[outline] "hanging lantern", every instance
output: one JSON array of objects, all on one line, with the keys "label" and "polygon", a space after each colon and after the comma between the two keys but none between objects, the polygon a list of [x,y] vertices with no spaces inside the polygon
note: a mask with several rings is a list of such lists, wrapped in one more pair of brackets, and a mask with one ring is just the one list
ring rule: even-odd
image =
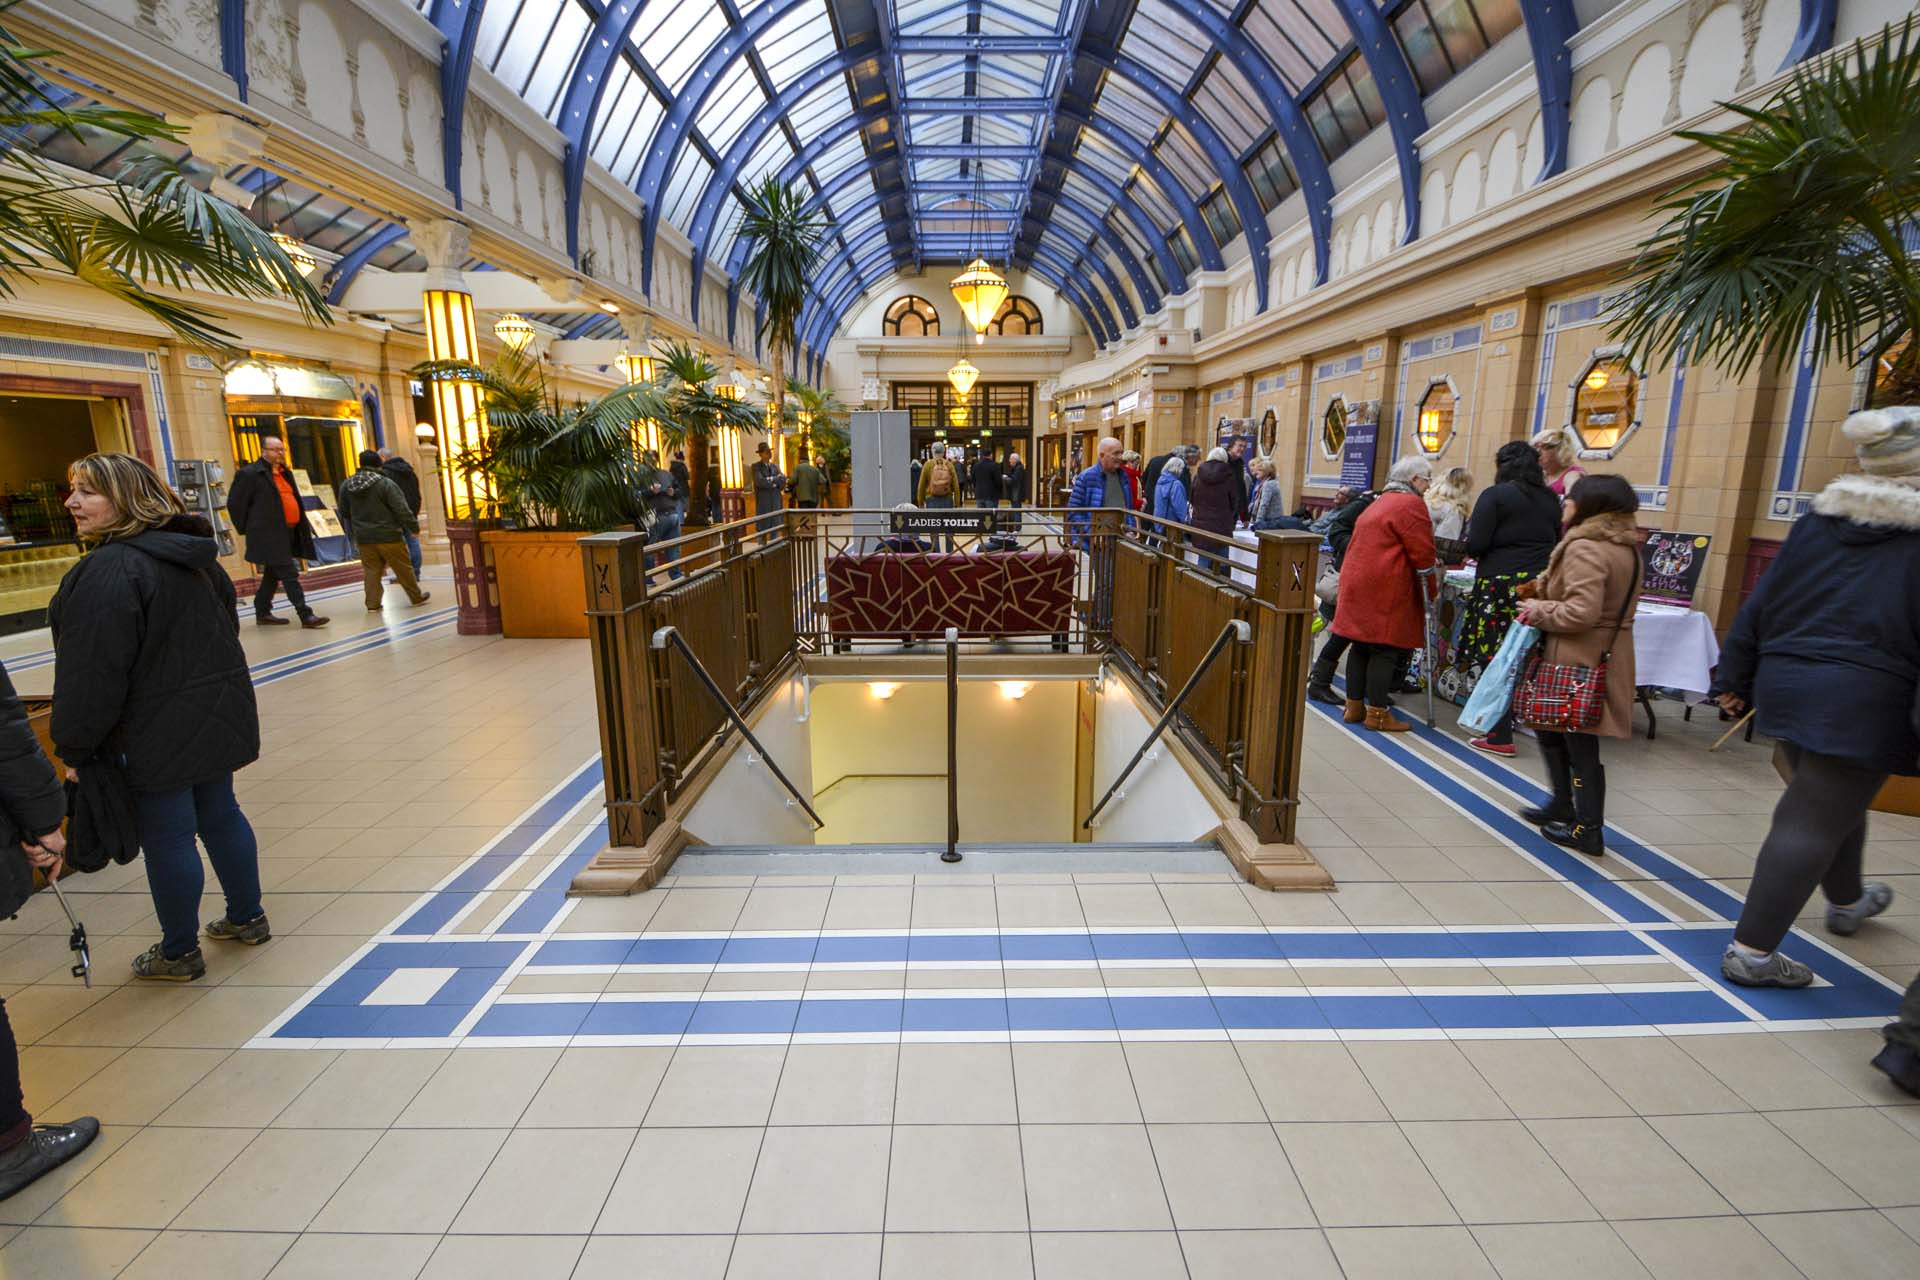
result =
[{"label": "hanging lantern", "polygon": [[532,342],[536,334],[533,325],[519,314],[510,312],[500,316],[493,326],[494,337],[515,354],[524,351]]},{"label": "hanging lantern", "polygon": [[968,395],[980,376],[980,371],[963,356],[947,373],[948,380],[957,394],[963,398]]},{"label": "hanging lantern", "polygon": [[958,405],[950,408],[948,414],[950,424],[957,427],[966,427],[970,414],[968,407],[964,405]]},{"label": "hanging lantern", "polygon": [[273,232],[271,238],[289,260],[298,274],[304,278],[317,267],[317,260],[309,250],[299,241],[284,232]]},{"label": "hanging lantern", "polygon": [[1008,281],[990,267],[984,258],[976,258],[951,282],[950,289],[966,320],[983,342],[985,330],[992,321],[1009,292]]},{"label": "hanging lantern", "polygon": [[1596,391],[1602,390],[1610,384],[1610,376],[1608,370],[1603,366],[1595,366],[1585,377],[1584,384],[1587,388]]},{"label": "hanging lantern", "polygon": [[636,354],[623,349],[616,358],[615,365],[621,372],[628,383],[653,382],[656,363],[651,355]]}]

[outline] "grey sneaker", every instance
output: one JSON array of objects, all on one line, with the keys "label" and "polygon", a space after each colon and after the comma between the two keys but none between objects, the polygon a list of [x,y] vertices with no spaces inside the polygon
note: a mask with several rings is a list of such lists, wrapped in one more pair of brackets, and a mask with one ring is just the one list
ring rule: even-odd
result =
[{"label": "grey sneaker", "polygon": [[197,948],[178,958],[170,959],[163,956],[162,944],[156,943],[133,960],[131,968],[136,977],[149,980],[180,982],[189,982],[204,976],[206,968],[202,952]]},{"label": "grey sneaker", "polygon": [[1803,988],[1813,984],[1814,975],[1811,969],[1776,950],[1763,959],[1757,959],[1731,943],[1723,956],[1722,973],[1727,980],[1738,985],[1756,987]]},{"label": "grey sneaker", "polygon": [[1893,892],[1886,883],[1869,881],[1864,884],[1861,899],[1849,906],[1828,905],[1826,912],[1826,927],[1829,932],[1843,936],[1853,936],[1866,920],[1885,911],[1893,900]]},{"label": "grey sneaker", "polygon": [[267,916],[263,913],[254,920],[243,924],[236,924],[224,917],[209,923],[205,929],[205,936],[211,940],[234,942],[256,947],[272,937]]}]

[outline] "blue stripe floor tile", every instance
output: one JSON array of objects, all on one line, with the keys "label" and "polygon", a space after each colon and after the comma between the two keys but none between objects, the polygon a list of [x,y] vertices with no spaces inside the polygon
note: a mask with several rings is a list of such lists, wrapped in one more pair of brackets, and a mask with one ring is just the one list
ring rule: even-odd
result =
[{"label": "blue stripe floor tile", "polygon": [[1112,1009],[1107,998],[1101,997],[1027,997],[1008,998],[1007,1005],[1009,1025],[1013,1031],[1111,1030],[1116,1026]]},{"label": "blue stripe floor tile", "polygon": [[592,965],[617,965],[624,962],[634,947],[631,939],[589,939],[585,940],[552,940],[542,943],[529,962],[530,966]]},{"label": "blue stripe floor tile", "polygon": [[724,948],[725,939],[714,937],[692,938],[653,938],[643,937],[633,943],[624,963],[632,965],[665,964],[711,964],[717,962]]},{"label": "blue stripe floor tile", "polygon": [[910,938],[908,956],[909,962],[998,962],[1001,958],[1000,940],[998,935],[921,935]]},{"label": "blue stripe floor tile", "polygon": [[463,968],[448,980],[428,1001],[429,1006],[455,1005],[470,1008],[477,1004],[501,978],[505,972],[504,968]]},{"label": "blue stripe floor tile", "polygon": [[1341,1029],[1371,1029],[1378,1030],[1432,1028],[1438,1025],[1419,998],[1409,996],[1314,996],[1330,1026]]},{"label": "blue stripe floor tile", "polygon": [[1196,960],[1226,960],[1233,959],[1278,961],[1283,957],[1279,942],[1271,935],[1266,933],[1186,933],[1183,937],[1189,955]]},{"label": "blue stripe floor tile", "polygon": [[1328,1027],[1328,1022],[1317,1001],[1307,996],[1265,996],[1219,995],[1212,999],[1224,1025],[1234,1029],[1319,1029]]},{"label": "blue stripe floor tile", "polygon": [[1094,960],[1095,956],[1091,939],[1085,934],[1044,935],[1004,934],[1000,937],[1001,955],[1005,962],[1022,962]]},{"label": "blue stripe floor tile", "polygon": [[356,967],[338,978],[313,997],[312,1004],[358,1006],[395,971],[387,969],[363,969]]},{"label": "blue stripe floor tile", "polygon": [[801,1002],[797,1000],[762,1000],[730,1001],[702,1001],[696,1009],[686,1030],[686,1034],[786,1034],[793,1031]]},{"label": "blue stripe floor tile", "polygon": [[438,1038],[452,1035],[459,1024],[471,1010],[471,1005],[444,1005],[430,1004],[421,1006],[385,1006],[375,1024],[373,1035],[392,1038]]},{"label": "blue stripe floor tile", "polygon": [[820,937],[813,959],[815,964],[840,963],[899,963],[907,960],[909,939],[905,936],[863,937]]},{"label": "blue stripe floor tile", "polygon": [[433,967],[441,964],[447,943],[438,942],[383,942],[376,945],[365,955],[356,961],[353,967],[358,970]]},{"label": "blue stripe floor tile", "polygon": [[696,1001],[604,1002],[596,1003],[577,1033],[583,1035],[676,1035],[684,1032],[696,1008]]},{"label": "blue stripe floor tile", "polygon": [[1178,933],[1145,934],[1093,933],[1090,937],[1096,956],[1103,960],[1170,960],[1185,961],[1189,959],[1187,945]]},{"label": "blue stripe floor tile", "polygon": [[906,998],[902,1030],[930,1032],[1003,1031],[1008,1029],[1007,999],[1003,998]]},{"label": "blue stripe floor tile", "polygon": [[1348,933],[1278,933],[1273,936],[1283,955],[1290,959],[1377,959],[1377,954],[1365,936]]},{"label": "blue stripe floor tile", "polygon": [[382,1007],[310,1004],[292,1017],[274,1034],[283,1038],[364,1038],[374,1036],[374,1025],[386,1010]]},{"label": "blue stripe floor tile", "polygon": [[1112,996],[1110,1000],[1115,1024],[1122,1030],[1201,1030],[1218,1029],[1223,1025],[1220,1014],[1211,1000],[1205,996],[1139,997]]},{"label": "blue stripe floor tile", "polygon": [[570,1036],[577,1033],[594,1006],[590,1003],[560,1003],[494,1004],[479,1018],[470,1034],[479,1037],[542,1036]]},{"label": "blue stripe floor tile", "polygon": [[719,964],[806,964],[812,960],[816,945],[815,937],[787,938],[751,938],[733,937],[727,941],[718,960]]},{"label": "blue stripe floor tile", "polygon": [[893,1033],[902,1030],[905,1000],[897,997],[889,999],[839,999],[802,1001],[793,1030],[796,1034],[857,1033]]},{"label": "blue stripe floor tile", "polygon": [[[1540,995],[1530,994],[1519,998],[1541,1027],[1629,1026],[1648,1022],[1645,1009],[1636,1006],[1622,996],[1603,991],[1588,993]],[[1722,1014],[1731,1012],[1730,1007],[1716,1000]]]}]

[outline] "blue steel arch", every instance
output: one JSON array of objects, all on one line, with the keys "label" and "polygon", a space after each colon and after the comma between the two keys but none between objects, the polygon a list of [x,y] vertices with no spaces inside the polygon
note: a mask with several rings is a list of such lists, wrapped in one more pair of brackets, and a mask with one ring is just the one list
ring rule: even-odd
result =
[{"label": "blue steel arch", "polygon": [[[1051,245],[1043,241],[1033,247],[1034,261],[1044,260],[1064,278],[1074,278],[1075,264],[1067,260]],[[1088,288],[1083,291],[1089,301],[1099,313],[1109,334],[1117,340],[1124,331],[1124,327],[1116,322],[1114,314],[1107,306],[1098,289]],[[1130,305],[1123,290],[1119,288],[1117,280],[1102,269],[1101,273],[1104,281],[1112,292],[1116,302],[1122,309],[1122,317],[1127,320],[1126,328],[1134,327],[1136,322],[1130,314]]]},{"label": "blue steel arch", "polygon": [[1801,0],[1800,19],[1794,40],[1780,69],[1784,69],[1805,59],[1825,52],[1831,48],[1837,15],[1838,0]]},{"label": "blue steel arch", "polygon": [[648,0],[613,0],[600,11],[591,30],[582,38],[581,51],[567,82],[557,123],[568,147],[563,164],[567,250],[569,257],[578,260],[580,214],[592,127],[599,110],[609,78],[608,73],[621,53]]},{"label": "blue steel arch", "polygon": [[406,235],[407,229],[403,223],[390,223],[366,238],[353,250],[339,259],[329,271],[324,281],[327,285],[326,299],[329,305],[338,305],[343,301],[349,286],[360,271],[380,252]]},{"label": "blue steel arch", "polygon": [[220,0],[218,17],[222,64],[222,69],[235,81],[237,98],[243,103],[248,100],[249,90],[246,41],[246,0]]},{"label": "blue steel arch", "polygon": [[476,43],[486,0],[434,0],[430,20],[443,38],[440,73],[443,122],[442,129],[443,180],[456,209],[463,208],[462,183],[462,142],[467,92]]},{"label": "blue steel arch", "polygon": [[[1224,270],[1224,259],[1194,200],[1177,177],[1161,159],[1128,131],[1114,122],[1075,111],[1063,105],[1056,113],[1059,119],[1108,138],[1120,146],[1124,155],[1142,168],[1158,189],[1180,215],[1205,271]],[[1080,172],[1094,172],[1090,165]]]},{"label": "blue steel arch", "polygon": [[1107,225],[1103,217],[1087,207],[1084,203],[1062,191],[1055,196],[1055,204],[1085,222],[1096,239],[1109,247],[1134,283],[1143,310],[1150,315],[1161,308],[1161,298],[1151,279],[1126,242]]},{"label": "blue steel arch", "polygon": [[1428,128],[1420,90],[1405,55],[1373,0],[1335,0],[1371,73],[1385,109],[1402,182],[1404,218],[1401,245],[1413,242],[1419,235],[1421,164],[1417,140]]},{"label": "blue steel arch", "polygon": [[1139,322],[1129,293],[1101,256],[1082,252],[1078,259],[1071,259],[1056,246],[1045,240],[1037,242],[1032,250],[1036,254],[1043,252],[1050,254],[1064,274],[1073,275],[1083,261],[1090,265],[1106,286],[1125,324],[1112,326],[1116,336],[1128,329],[1137,328]]},{"label": "blue steel arch", "polygon": [[1534,65],[1542,118],[1543,162],[1534,182],[1542,182],[1563,172],[1568,162],[1572,74],[1570,41],[1580,27],[1573,0],[1519,0]]}]

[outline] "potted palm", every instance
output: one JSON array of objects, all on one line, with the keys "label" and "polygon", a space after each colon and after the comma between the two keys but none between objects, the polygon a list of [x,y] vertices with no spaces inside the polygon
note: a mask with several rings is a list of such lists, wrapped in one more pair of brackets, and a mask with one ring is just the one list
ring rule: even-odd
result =
[{"label": "potted palm", "polygon": [[[738,234],[748,247],[740,279],[761,303],[759,336],[766,345],[773,372],[771,418],[775,426],[784,425],[788,362],[795,345],[797,326],[803,312],[826,223],[808,208],[806,190],[783,183],[771,174],[749,190]],[[774,455],[781,456],[777,440]]]},{"label": "potted palm", "polygon": [[844,507],[850,504],[849,492],[850,438],[847,407],[833,392],[820,390],[795,379],[789,379],[784,400],[783,428],[803,434],[813,462],[827,475],[831,488],[830,505]]},{"label": "potted palm", "polygon": [[704,353],[686,342],[671,342],[663,345],[656,367],[656,386],[661,399],[661,411],[654,415],[667,446],[686,448],[691,495],[684,527],[689,530],[710,525],[709,510],[718,505],[719,473],[710,446],[722,429],[753,431],[763,428],[765,416],[744,401],[721,393],[715,385],[720,371]]},{"label": "potted palm", "polygon": [[637,452],[634,423],[663,414],[665,399],[650,383],[627,384],[594,399],[565,403],[548,386],[535,356],[508,351],[494,366],[484,368],[461,361],[427,362],[411,372],[423,381],[469,381],[481,389],[490,430],[479,445],[453,455],[447,463],[490,497],[491,512],[498,524],[479,533],[497,577],[502,633],[510,637],[586,637],[586,600],[577,544],[582,536],[632,524],[638,509],[636,494],[653,481],[656,469]]},{"label": "potted palm", "polygon": [[1920,99],[1920,45],[1913,16],[1839,55],[1802,65],[1775,98],[1756,110],[1727,103],[1745,122],[1726,134],[1683,133],[1719,157],[1718,165],[1659,204],[1666,217],[1630,269],[1631,282],[1613,312],[1613,333],[1640,357],[1664,364],[1685,348],[1693,361],[1715,361],[1739,378],[1761,361],[1774,367],[1791,358],[1802,340],[1851,364],[1870,357],[1883,365],[1875,398],[1878,404],[1920,403],[1920,345],[1910,340],[1920,322],[1920,276],[1906,238],[1920,222],[1920,129],[1915,128],[1914,103]]}]

